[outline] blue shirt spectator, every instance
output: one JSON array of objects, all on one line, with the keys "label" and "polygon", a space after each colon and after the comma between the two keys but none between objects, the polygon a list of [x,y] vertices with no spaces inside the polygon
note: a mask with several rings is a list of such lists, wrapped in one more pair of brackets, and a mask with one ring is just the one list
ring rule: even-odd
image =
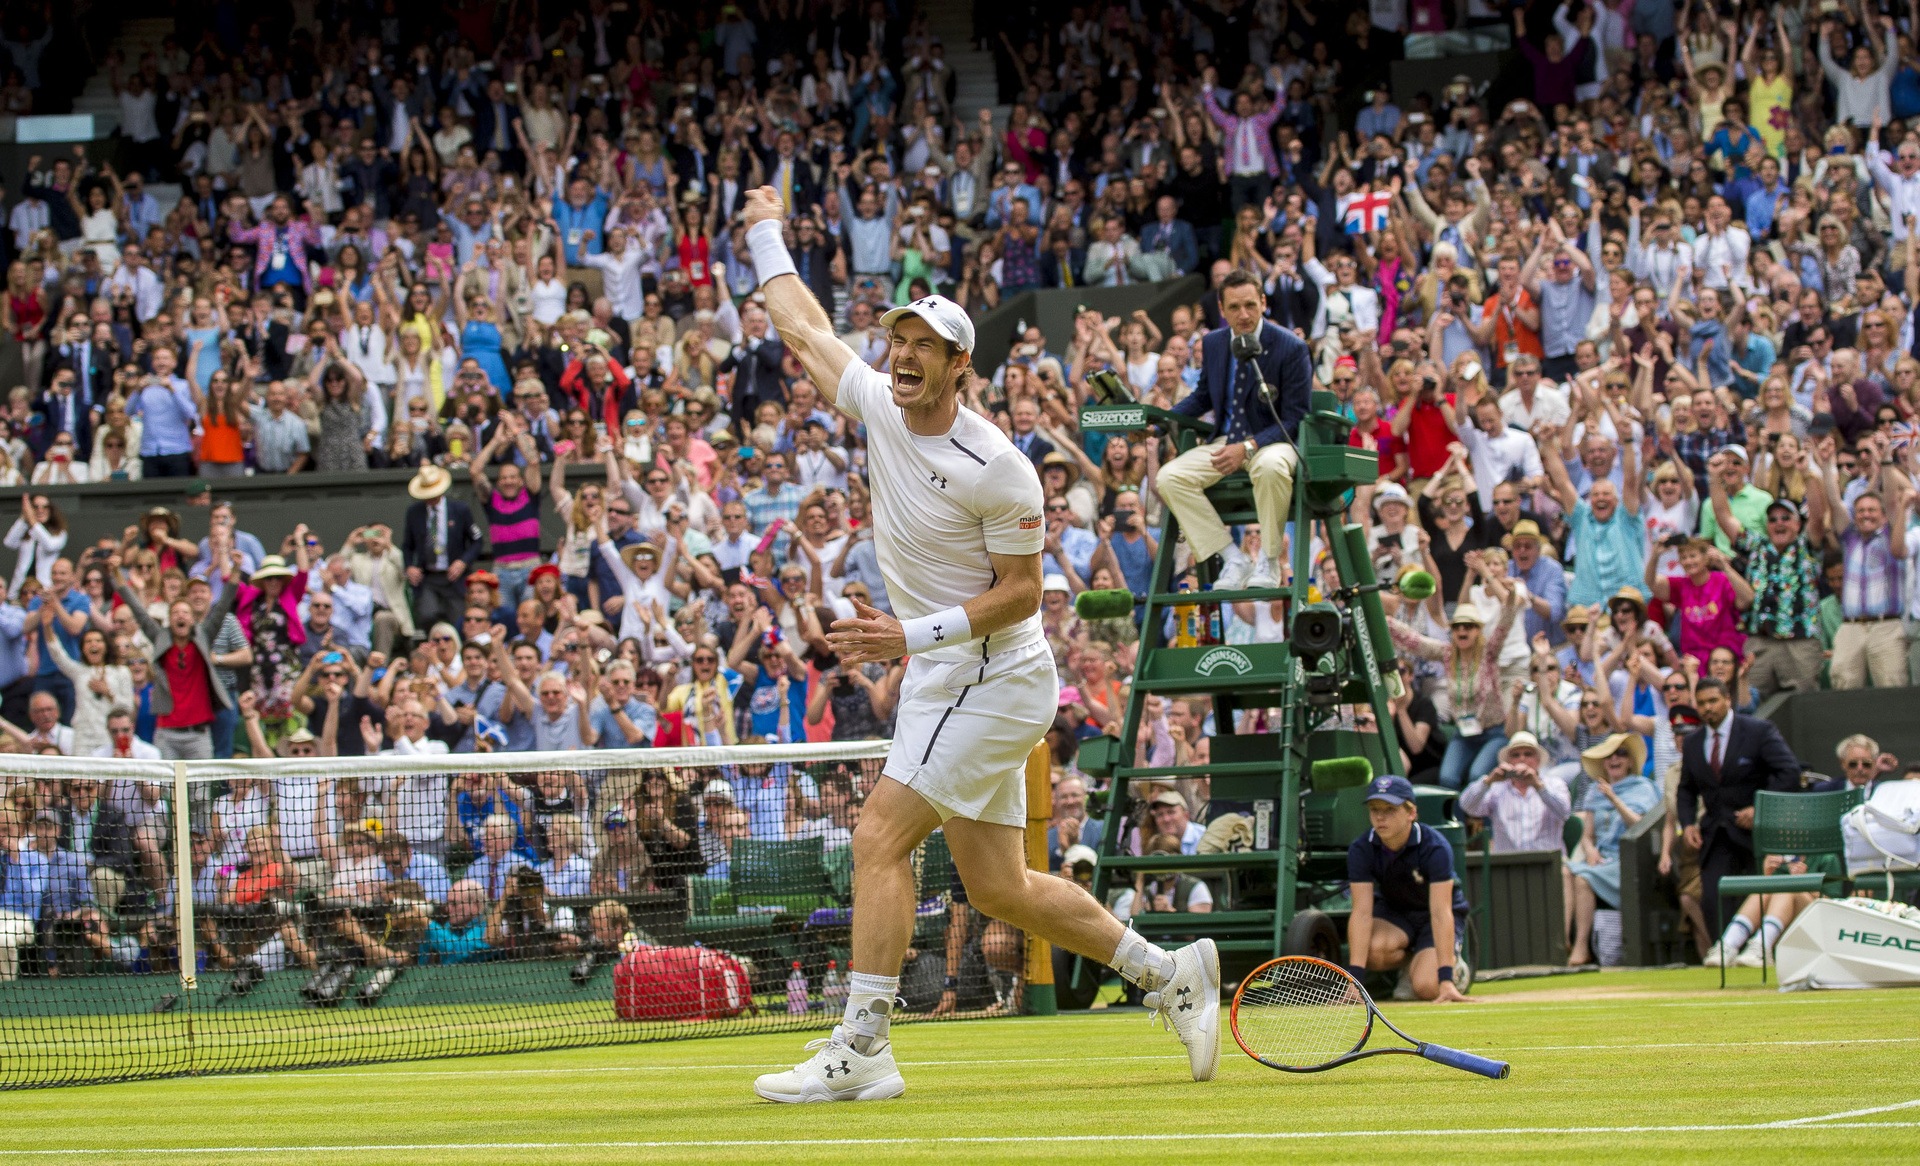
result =
[{"label": "blue shirt spectator", "polygon": [[560,230],[566,263],[570,267],[584,266],[581,256],[603,253],[602,233],[609,206],[608,195],[583,179],[576,179],[569,187],[567,197],[553,205],[553,216]]},{"label": "blue shirt spectator", "polygon": [[25,655],[27,610],[10,601],[0,603],[0,689],[13,684],[28,674],[28,663]]},{"label": "blue shirt spectator", "polygon": [[183,378],[167,375],[154,375],[133,394],[125,406],[129,415],[143,417],[141,457],[160,457],[192,454],[194,448],[193,439],[198,426],[198,412],[187,383]]},{"label": "blue shirt spectator", "polygon": [[590,722],[597,736],[595,747],[608,749],[644,747],[650,746],[657,730],[658,714],[652,706],[633,696],[628,696],[619,708],[642,736],[639,741],[630,741],[606,695],[596,696],[590,710]]}]

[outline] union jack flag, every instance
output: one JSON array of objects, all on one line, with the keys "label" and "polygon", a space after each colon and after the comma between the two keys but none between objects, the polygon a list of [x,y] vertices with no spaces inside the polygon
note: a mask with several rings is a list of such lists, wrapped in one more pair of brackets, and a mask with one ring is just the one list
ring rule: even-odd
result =
[{"label": "union jack flag", "polygon": [[1344,233],[1356,234],[1383,230],[1387,227],[1392,194],[1384,189],[1361,192],[1349,204],[1344,212],[1343,223]]},{"label": "union jack flag", "polygon": [[1920,443],[1920,426],[1910,422],[1895,422],[1888,430],[1891,441],[1891,450],[1895,451],[1910,450]]}]

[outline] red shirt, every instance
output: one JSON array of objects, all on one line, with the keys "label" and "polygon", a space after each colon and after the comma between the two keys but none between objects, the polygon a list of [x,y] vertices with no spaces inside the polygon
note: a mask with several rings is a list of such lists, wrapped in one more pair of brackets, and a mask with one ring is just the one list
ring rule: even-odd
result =
[{"label": "red shirt", "polygon": [[171,729],[189,729],[208,724],[215,718],[215,708],[209,669],[205,659],[195,644],[189,642],[175,644],[162,655],[160,662],[169,681],[173,703],[172,711],[156,718],[157,727]]},{"label": "red shirt", "polygon": [[[1414,410],[1404,439],[1409,457],[1409,471],[1413,478],[1430,478],[1447,463],[1447,445],[1458,440],[1437,404],[1417,400],[1411,406]],[[1451,405],[1455,394],[1447,393],[1446,399]]]},{"label": "red shirt", "polygon": [[[1395,469],[1395,460],[1401,449],[1400,440],[1393,434],[1391,424],[1383,417],[1376,417],[1371,433],[1378,460],[1380,479],[1387,479]],[[1355,448],[1365,448],[1365,437],[1370,435],[1357,424],[1351,431],[1348,444]]]}]

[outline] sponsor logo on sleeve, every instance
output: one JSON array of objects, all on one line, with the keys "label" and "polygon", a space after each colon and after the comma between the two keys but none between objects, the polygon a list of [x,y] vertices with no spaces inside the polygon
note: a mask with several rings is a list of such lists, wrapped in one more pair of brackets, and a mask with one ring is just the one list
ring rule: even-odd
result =
[{"label": "sponsor logo on sleeve", "polygon": [[1020,518],[1017,528],[1022,531],[1031,531],[1040,529],[1043,523],[1043,517],[1037,513]]}]

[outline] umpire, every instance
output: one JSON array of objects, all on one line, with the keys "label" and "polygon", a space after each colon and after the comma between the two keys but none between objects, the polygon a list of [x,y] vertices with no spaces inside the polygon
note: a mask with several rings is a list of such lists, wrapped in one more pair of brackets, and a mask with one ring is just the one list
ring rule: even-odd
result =
[{"label": "umpire", "polygon": [[[1161,497],[1178,519],[1196,563],[1219,553],[1224,561],[1216,585],[1224,590],[1278,585],[1277,556],[1289,514],[1297,456],[1291,442],[1309,409],[1312,386],[1312,362],[1306,342],[1266,319],[1266,299],[1258,279],[1238,269],[1225,277],[1219,290],[1224,327],[1208,333],[1203,340],[1200,385],[1174,407],[1175,411],[1197,419],[1210,412],[1217,432],[1215,440],[1185,452],[1161,468],[1156,483]],[[1243,467],[1249,472],[1262,535],[1262,558],[1256,566],[1237,546],[1203,491]],[[1257,340],[1258,354],[1251,359],[1235,359],[1232,349],[1235,338]]]}]

